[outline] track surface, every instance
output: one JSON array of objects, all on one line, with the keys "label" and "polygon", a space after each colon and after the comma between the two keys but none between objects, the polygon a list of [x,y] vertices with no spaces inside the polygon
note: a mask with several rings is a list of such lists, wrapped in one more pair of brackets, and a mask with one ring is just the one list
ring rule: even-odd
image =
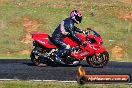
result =
[{"label": "track surface", "polygon": [[[51,80],[68,81],[75,81],[76,75],[77,66],[70,66],[60,65],[56,66],[55,64],[50,65],[52,66],[44,67],[40,67],[34,66],[30,60],[18,59],[20,60],[12,59],[1,59],[0,62],[0,79],[12,79],[29,80]],[[85,69],[88,75],[89,74],[129,74],[132,78],[132,63],[128,62],[110,62],[103,68],[93,68],[88,66],[87,63],[83,62],[81,64]]]}]

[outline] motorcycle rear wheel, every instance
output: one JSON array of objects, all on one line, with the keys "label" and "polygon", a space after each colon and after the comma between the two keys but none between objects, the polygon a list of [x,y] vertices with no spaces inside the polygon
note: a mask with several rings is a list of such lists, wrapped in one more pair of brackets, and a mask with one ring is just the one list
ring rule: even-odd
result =
[{"label": "motorcycle rear wheel", "polygon": [[88,64],[92,67],[96,68],[100,68],[104,66],[108,63],[109,59],[109,55],[108,52],[103,52],[105,53],[100,53],[98,57],[96,55],[92,55],[92,56],[86,58]]},{"label": "motorcycle rear wheel", "polygon": [[32,61],[34,65],[42,67],[44,67],[50,64],[50,62],[42,57],[38,55],[36,55],[33,51],[35,49],[35,47],[32,51],[30,55],[31,61]]}]

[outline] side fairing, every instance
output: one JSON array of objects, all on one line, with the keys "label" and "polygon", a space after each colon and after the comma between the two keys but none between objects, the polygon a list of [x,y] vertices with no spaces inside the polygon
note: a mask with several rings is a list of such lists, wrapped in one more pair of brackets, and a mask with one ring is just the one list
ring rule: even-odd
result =
[{"label": "side fairing", "polygon": [[[64,42],[65,42],[71,46],[72,47],[74,47],[78,45],[78,42],[73,40],[74,39],[72,39],[68,37],[67,36],[64,40]],[[86,37],[83,35],[78,33],[77,35],[82,41],[86,41]]]},{"label": "side fairing", "polygon": [[49,44],[48,34],[41,34],[37,33],[39,34],[33,34],[32,38],[37,42],[44,46],[48,48],[56,48],[56,46],[50,43]]}]

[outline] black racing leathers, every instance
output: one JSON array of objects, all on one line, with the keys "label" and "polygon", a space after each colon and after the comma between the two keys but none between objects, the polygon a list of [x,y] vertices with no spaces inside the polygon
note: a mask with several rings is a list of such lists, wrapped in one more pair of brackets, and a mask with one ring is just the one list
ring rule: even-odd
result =
[{"label": "black racing leathers", "polygon": [[63,20],[55,30],[52,35],[53,41],[56,46],[63,49],[68,49],[71,47],[67,45],[63,40],[64,38],[68,36],[80,44],[82,44],[82,40],[77,36],[76,37],[76,32],[83,33],[83,31],[78,28],[74,26],[74,21],[70,18],[65,18],[67,19]]}]

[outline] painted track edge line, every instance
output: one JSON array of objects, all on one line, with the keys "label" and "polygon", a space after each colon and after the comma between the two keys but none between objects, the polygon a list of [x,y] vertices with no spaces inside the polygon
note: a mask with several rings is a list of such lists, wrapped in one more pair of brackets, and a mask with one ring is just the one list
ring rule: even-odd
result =
[{"label": "painted track edge line", "polygon": [[[75,83],[77,81],[64,81],[52,80],[26,80],[24,81],[29,81],[42,82],[56,82],[54,81],[58,82],[62,82],[66,83],[70,82],[73,83],[71,82]],[[21,79],[0,79],[0,81],[16,81],[20,80],[21,82]],[[22,81],[23,81],[23,80],[22,79]]]},{"label": "painted track edge line", "polygon": [[16,81],[20,79],[18,79],[0,79],[0,81]]}]

